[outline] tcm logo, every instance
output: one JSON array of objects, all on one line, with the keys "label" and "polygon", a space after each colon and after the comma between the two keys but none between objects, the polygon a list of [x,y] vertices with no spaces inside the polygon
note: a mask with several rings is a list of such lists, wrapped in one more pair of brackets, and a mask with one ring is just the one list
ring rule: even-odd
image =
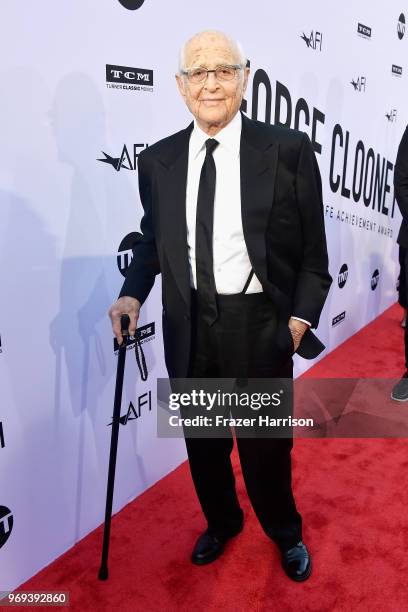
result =
[{"label": "tcm logo", "polygon": [[342,322],[344,321],[346,313],[344,310],[343,312],[335,316],[332,320],[332,327],[334,327],[338,325]]},{"label": "tcm logo", "polygon": [[397,27],[397,33],[398,37],[400,40],[404,37],[405,31],[405,18],[404,14],[401,13],[398,20]]},{"label": "tcm logo", "polygon": [[312,30],[309,36],[304,33],[300,36],[303,39],[309,49],[310,48],[320,51],[322,50],[322,33],[317,31],[315,32]]},{"label": "tcm logo", "polygon": [[372,29],[364,24],[358,23],[358,27],[357,31],[358,35],[362,37],[367,39],[371,39],[372,33]]},{"label": "tcm logo", "polygon": [[402,67],[397,65],[392,64],[392,74],[396,76],[401,77],[402,75]]},{"label": "tcm logo", "polygon": [[137,160],[140,153],[139,149],[147,148],[148,144],[133,144],[133,151],[131,148],[131,155],[126,145],[123,146],[121,153],[119,157],[114,157],[103,151],[101,151],[105,158],[99,158],[96,160],[110,165],[118,172],[122,169],[130,170],[134,171],[137,167]]},{"label": "tcm logo", "polygon": [[389,122],[395,122],[397,118],[397,109],[392,109],[387,113],[386,112],[385,116]]},{"label": "tcm logo", "polygon": [[136,10],[140,8],[143,4],[145,0],[119,0],[120,4],[125,8],[129,10]]},{"label": "tcm logo", "polygon": [[379,282],[379,271],[377,268],[373,273],[371,279],[371,289],[374,291],[376,288]]},{"label": "tcm logo", "polygon": [[[155,322],[153,322],[146,324],[142,326],[138,326],[136,330],[136,337],[130,335],[126,346],[126,350],[130,350],[135,348],[135,344],[136,338],[140,340],[140,344],[153,340],[155,336]],[[119,351],[119,346],[116,337],[114,339],[114,351],[115,353]]]},{"label": "tcm logo", "polygon": [[13,527],[13,516],[9,508],[0,505],[0,549],[6,543],[12,531]]},{"label": "tcm logo", "polygon": [[[141,417],[143,413],[147,411],[151,412],[152,408],[151,396],[151,392],[149,389],[148,393],[144,393],[137,398],[137,407],[136,409],[131,401],[125,415],[120,416],[119,421],[121,425],[126,426],[129,421],[135,420]],[[112,416],[112,421],[106,426],[112,426],[113,420]],[[148,408],[145,407],[148,406]]]},{"label": "tcm logo", "polygon": [[356,80],[352,79],[351,84],[353,86],[354,90],[360,92],[365,91],[366,87],[366,77],[364,76],[359,76]]},{"label": "tcm logo", "polygon": [[338,276],[338,285],[341,290],[345,285],[348,277],[348,268],[347,264],[343,264],[340,269]]},{"label": "tcm logo", "polygon": [[106,80],[108,88],[138,90],[153,91],[153,70],[106,64]]}]

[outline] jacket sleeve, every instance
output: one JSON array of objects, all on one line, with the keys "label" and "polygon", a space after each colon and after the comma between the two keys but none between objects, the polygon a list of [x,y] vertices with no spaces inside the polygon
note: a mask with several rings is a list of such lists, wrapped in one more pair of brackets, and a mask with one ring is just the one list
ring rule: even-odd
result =
[{"label": "jacket sleeve", "polygon": [[396,199],[404,222],[408,224],[408,126],[407,126],[399,146],[396,161],[394,172],[394,187]]},{"label": "jacket sleeve", "polygon": [[296,195],[302,227],[302,260],[297,279],[292,315],[310,321],[312,328],[316,328],[332,281],[328,268],[328,259],[324,220],[321,176],[318,165],[309,137],[304,133],[302,138],[296,173]]},{"label": "jacket sleeve", "polygon": [[133,258],[127,270],[125,280],[118,297],[126,296],[130,296],[138,299],[141,304],[146,300],[154,284],[155,276],[160,273],[160,267],[155,240],[154,230],[152,196],[151,179],[144,151],[140,155],[138,159],[138,174],[140,198],[144,213],[140,223],[140,228],[142,233],[140,239],[133,247]]}]

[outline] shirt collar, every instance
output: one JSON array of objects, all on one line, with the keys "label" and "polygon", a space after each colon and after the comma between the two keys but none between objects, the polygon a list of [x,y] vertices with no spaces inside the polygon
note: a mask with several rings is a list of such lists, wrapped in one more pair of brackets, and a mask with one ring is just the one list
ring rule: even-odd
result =
[{"label": "shirt collar", "polygon": [[[219,146],[224,147],[234,155],[239,156],[242,121],[241,113],[239,110],[231,121],[213,137],[219,142]],[[210,137],[200,128],[194,119],[194,127],[191,133],[190,142],[190,151],[194,160],[205,145],[205,141]]]}]

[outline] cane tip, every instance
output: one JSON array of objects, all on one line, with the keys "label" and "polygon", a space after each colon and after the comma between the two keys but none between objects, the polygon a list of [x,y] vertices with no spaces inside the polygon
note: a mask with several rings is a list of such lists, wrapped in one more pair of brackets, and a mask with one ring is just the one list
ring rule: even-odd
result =
[{"label": "cane tip", "polygon": [[98,576],[99,580],[104,581],[108,579],[108,569],[106,566],[100,568]]}]

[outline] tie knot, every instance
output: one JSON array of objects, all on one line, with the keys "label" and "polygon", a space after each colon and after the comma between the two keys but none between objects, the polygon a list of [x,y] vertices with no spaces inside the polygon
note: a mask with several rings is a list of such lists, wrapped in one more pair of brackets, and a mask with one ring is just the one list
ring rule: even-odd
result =
[{"label": "tie knot", "polygon": [[211,155],[219,143],[217,140],[210,138],[211,139],[207,139],[205,143],[207,154]]}]

